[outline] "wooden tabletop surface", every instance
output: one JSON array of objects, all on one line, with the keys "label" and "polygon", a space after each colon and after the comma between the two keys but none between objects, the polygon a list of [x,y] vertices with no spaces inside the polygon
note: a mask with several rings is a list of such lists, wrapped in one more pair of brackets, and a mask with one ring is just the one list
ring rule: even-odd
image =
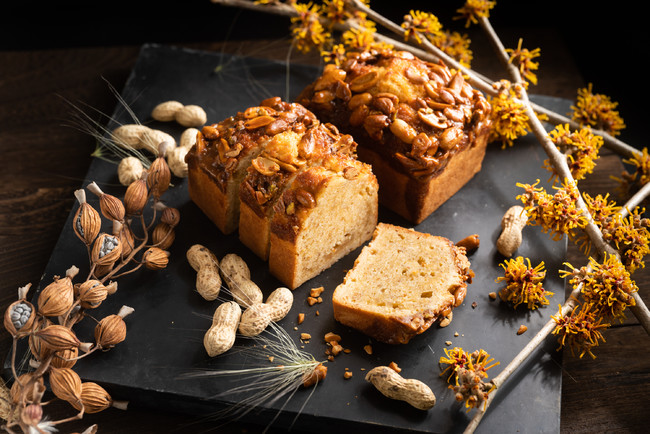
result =
[{"label": "wooden tabletop surface", "polygon": [[[63,98],[89,105],[105,113],[111,113],[117,102],[105,83],[110,83],[118,90],[122,88],[138,55],[139,45],[104,45],[95,47],[7,50],[0,53],[0,313],[15,299],[17,288],[31,282],[37,285],[65,221],[74,203],[73,192],[84,178],[90,163],[94,142],[90,136],[64,125],[69,122],[69,109]],[[597,359],[587,357],[580,359],[564,353],[563,368],[561,433],[644,432],[647,418],[644,408],[650,385],[650,338],[631,313],[623,324],[615,324],[605,332],[606,341],[596,349]],[[539,73],[539,83],[530,92],[571,99],[587,83],[571,55],[555,32],[548,29],[525,29],[529,47],[540,46],[545,55]],[[204,432],[215,426],[210,421],[187,425],[194,420],[186,415],[131,408],[126,411],[111,409],[62,426],[62,432],[81,431],[92,423],[98,423],[101,432]],[[593,194],[615,191],[616,183],[608,176],[621,174],[622,165],[619,157],[604,150],[595,172],[580,184],[582,189]],[[184,44],[195,48],[226,51],[284,58],[286,46],[274,44],[274,49],[259,51],[259,42],[239,41],[226,44],[216,42]],[[474,68],[490,77],[501,77],[503,73],[493,57],[475,54]],[[641,269],[634,276],[643,299],[650,303],[650,286],[647,269]],[[571,244],[566,259],[574,265],[585,264],[586,258]],[[4,329],[0,333],[0,358],[5,359],[12,339]],[[236,425],[219,430],[229,432],[258,432],[260,427]],[[46,410],[53,415],[65,414],[66,409],[53,405]],[[511,29],[513,42],[520,29]],[[641,131],[641,126],[631,125],[632,131]],[[475,47],[475,53],[489,50]],[[531,427],[522,427],[522,431],[530,432]]]}]

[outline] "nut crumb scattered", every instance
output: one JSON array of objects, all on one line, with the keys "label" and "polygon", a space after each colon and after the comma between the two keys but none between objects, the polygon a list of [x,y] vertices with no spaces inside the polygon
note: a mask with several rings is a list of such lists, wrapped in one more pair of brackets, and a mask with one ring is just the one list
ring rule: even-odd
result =
[{"label": "nut crumb scattered", "polygon": [[527,326],[523,325],[521,325],[518,330],[517,333],[517,335],[520,335],[526,332],[527,330]]},{"label": "nut crumb scattered", "polygon": [[445,340],[445,345],[450,346],[452,345],[452,342],[448,340],[446,342]]},{"label": "nut crumb scattered", "polygon": [[268,359],[270,363],[271,361],[271,364],[274,360],[274,356],[269,356]]},{"label": "nut crumb scattered", "polygon": [[310,339],[311,339],[311,335],[308,333],[301,333],[300,338],[301,340],[306,341]]},{"label": "nut crumb scattered", "polygon": [[392,360],[388,366],[396,372],[399,373],[403,370],[393,361]]},{"label": "nut crumb scattered", "polygon": [[472,302],[471,306],[474,310],[477,306],[477,303],[476,302]]},{"label": "nut crumb scattered", "polygon": [[346,379],[350,379],[353,375],[354,374],[350,371],[345,371],[343,375],[344,378]]},{"label": "nut crumb scattered", "polygon": [[332,342],[339,342],[341,339],[340,335],[338,335],[332,332],[329,332],[325,334],[324,338],[325,342],[329,343]]},{"label": "nut crumb scattered", "polygon": [[373,351],[372,346],[368,344],[363,347],[366,353],[370,355],[371,355]]},{"label": "nut crumb scattered", "polygon": [[495,300],[497,297],[497,296],[496,292],[490,292],[488,295],[491,300]]},{"label": "nut crumb scattered", "polygon": [[454,334],[455,337],[458,337],[459,335],[458,331],[457,333],[456,331]]},{"label": "nut crumb scattered", "polygon": [[351,353],[351,349],[347,348],[342,351],[347,354]]},{"label": "nut crumb scattered", "polygon": [[320,314],[318,310],[316,310],[316,314],[315,312],[316,316],[317,316],[321,315]]},{"label": "nut crumb scattered", "polygon": [[453,312],[450,312],[449,314],[440,321],[439,326],[442,328],[447,327],[451,322],[453,318]]},{"label": "nut crumb scattered", "polygon": [[324,287],[319,287],[317,288],[312,288],[310,291],[310,296],[316,298],[317,298],[321,295],[324,290]]},{"label": "nut crumb scattered", "polygon": [[302,324],[304,320],[305,315],[303,314],[305,313],[299,313],[298,316],[298,324]]},{"label": "nut crumb scattered", "polygon": [[316,304],[322,303],[322,301],[323,301],[321,297],[316,298],[314,297],[309,297],[308,296],[307,301],[310,306],[312,306]]}]

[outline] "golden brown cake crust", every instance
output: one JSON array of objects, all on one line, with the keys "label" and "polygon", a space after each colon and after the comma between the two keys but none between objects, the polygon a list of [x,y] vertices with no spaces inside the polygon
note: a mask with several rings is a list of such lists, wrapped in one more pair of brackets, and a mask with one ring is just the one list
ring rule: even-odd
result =
[{"label": "golden brown cake crust", "polygon": [[[473,276],[464,248],[456,247],[449,239],[379,222],[369,244],[363,248],[352,269],[347,274],[343,283],[336,288],[333,295],[333,307],[336,320],[382,342],[393,344],[406,344],[416,335],[425,331],[438,320],[444,318],[463,301],[469,283]],[[400,252],[399,265],[391,263],[391,259]],[[430,277],[424,276],[424,272],[429,269],[436,270]],[[427,253],[431,248],[439,249],[435,254]]]},{"label": "golden brown cake crust", "polygon": [[[349,134],[341,134],[334,125],[320,122],[314,114],[298,103],[288,103],[276,97],[263,100],[259,106],[251,107],[214,125],[206,126],[197,134],[197,143],[187,155],[190,197],[215,223],[223,233],[230,233],[238,229],[240,241],[262,259],[268,260],[271,273],[292,289],[329,267],[337,260],[369,239],[377,222],[378,202],[378,184],[370,166],[356,160],[357,144]],[[336,218],[339,212],[348,213],[355,218]],[[321,235],[324,230],[329,231],[327,236]]]},{"label": "golden brown cake crust", "polygon": [[[419,223],[459,189],[480,169],[489,131],[489,118],[490,106],[482,94],[470,86],[459,72],[451,70],[444,65],[423,61],[406,52],[383,50],[357,53],[351,52],[341,66],[327,65],[321,77],[305,88],[297,100],[317,115],[321,121],[335,124],[341,131],[352,135],[359,144],[359,158],[373,165],[380,184],[380,201],[412,222]],[[447,189],[443,182],[433,185],[441,173],[454,171],[460,167],[457,177],[463,180],[460,186]],[[407,178],[401,181],[408,196],[393,196],[390,186],[397,175]],[[464,151],[472,147],[482,148],[461,164],[451,165],[451,161],[462,155],[470,156]]]},{"label": "golden brown cake crust", "polygon": [[276,204],[274,214],[271,222],[269,268],[271,273],[291,288],[295,288],[314,276],[369,239],[377,223],[378,213],[378,184],[370,166],[346,155],[336,155],[324,160],[322,165],[309,168],[295,177]]}]

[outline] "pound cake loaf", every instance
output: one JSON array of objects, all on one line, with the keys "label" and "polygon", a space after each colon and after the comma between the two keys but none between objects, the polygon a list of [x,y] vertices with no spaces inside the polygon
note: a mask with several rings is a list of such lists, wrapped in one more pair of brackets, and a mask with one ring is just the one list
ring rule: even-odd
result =
[{"label": "pound cake loaf", "polygon": [[[204,127],[197,136],[197,142],[187,155],[189,192],[192,199],[224,234],[239,231],[239,239],[258,256],[269,263],[270,271],[287,286],[293,289],[330,266],[338,259],[370,238],[377,222],[378,184],[370,166],[355,159],[357,144],[350,135],[340,134],[336,126],[320,122],[313,113],[297,103],[288,103],[275,96],[213,125]],[[340,218],[341,212],[355,217],[352,223],[350,217]]]},{"label": "pound cake loaf", "polygon": [[371,242],[363,248],[353,267],[346,275],[343,283],[336,287],[333,296],[333,306],[334,316],[337,321],[355,329],[381,342],[392,344],[406,344],[416,335],[425,331],[435,322],[449,315],[453,309],[462,303],[473,274],[464,248],[458,247],[448,239],[389,224],[379,223],[374,232]]},{"label": "pound cake loaf", "polygon": [[440,63],[426,62],[405,51],[374,50],[361,52],[349,52],[339,66],[329,63],[321,76],[302,91],[297,101],[316,114],[321,121],[335,124],[342,133],[352,134],[358,144],[358,159],[371,164],[380,186],[380,203],[413,223],[420,223],[461,188],[480,170],[485,153],[490,125],[489,115],[491,108],[483,94],[469,85],[459,71],[455,71]]}]

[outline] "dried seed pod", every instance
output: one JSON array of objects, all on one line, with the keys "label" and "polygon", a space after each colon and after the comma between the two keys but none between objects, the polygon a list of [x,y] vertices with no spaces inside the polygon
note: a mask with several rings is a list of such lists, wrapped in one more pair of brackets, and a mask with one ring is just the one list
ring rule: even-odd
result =
[{"label": "dried seed pod", "polygon": [[124,197],[124,202],[125,214],[129,216],[133,216],[141,214],[148,200],[148,191],[146,179],[140,178],[130,183],[125,192]]},{"label": "dried seed pod", "polygon": [[52,324],[49,320],[45,319],[38,320],[38,317],[36,321],[35,321],[28,339],[28,343],[30,351],[36,360],[43,360],[51,355],[52,351],[47,347],[43,343],[40,339],[36,337],[35,332],[44,328]]},{"label": "dried seed pod", "polygon": [[[171,172],[168,164],[165,158],[165,151],[163,150],[159,156],[155,159],[148,170],[147,179],[147,185],[155,199],[158,200],[163,193],[166,192],[169,187],[171,179]],[[161,143],[160,148],[164,148],[166,144]]]},{"label": "dried seed pod", "polygon": [[173,228],[167,224],[163,222],[159,222],[154,228],[152,232],[152,243],[156,246],[164,250],[169,249],[173,243],[175,238],[175,232]]},{"label": "dried seed pod", "polygon": [[52,392],[55,396],[74,405],[81,400],[82,384],[81,379],[75,371],[69,368],[54,368],[50,370],[49,377],[49,381]]},{"label": "dried seed pod", "polygon": [[4,319],[4,328],[13,336],[18,336],[31,331],[36,315],[36,310],[32,304],[25,300],[17,300],[9,306],[5,312]]},{"label": "dried seed pod", "polygon": [[87,189],[99,197],[100,209],[103,215],[108,219],[112,221],[113,220],[123,221],[125,216],[125,207],[121,200],[114,196],[103,192],[99,186],[94,181],[86,187],[89,188]]},{"label": "dried seed pod", "polygon": [[91,279],[84,282],[78,286],[77,296],[78,295],[81,307],[88,309],[96,308],[108,297],[108,289],[99,280]]},{"label": "dried seed pod", "polygon": [[96,238],[91,254],[91,258],[93,263],[98,266],[112,266],[120,257],[122,252],[121,243],[117,236],[111,235],[106,233],[102,233]]},{"label": "dried seed pod", "polygon": [[42,406],[39,404],[30,404],[25,406],[21,414],[21,418],[23,422],[29,426],[35,426],[41,421],[43,414]]},{"label": "dried seed pod", "polygon": [[41,390],[45,389],[43,377],[41,376],[36,377],[33,372],[28,372],[18,376],[18,379],[13,384],[10,390],[10,398],[13,403],[17,404],[24,400],[24,402],[29,403],[36,402]]},{"label": "dried seed pod", "polygon": [[156,247],[150,247],[143,255],[142,260],[146,268],[153,270],[157,270],[164,269],[167,265],[169,261],[169,253],[160,248]]},{"label": "dried seed pod", "polygon": [[79,188],[74,194],[79,203],[79,207],[73,219],[73,227],[74,233],[87,245],[93,244],[92,243],[99,233],[101,228],[101,218],[99,214],[86,200],[85,190]]},{"label": "dried seed pod", "polygon": [[55,277],[54,281],[45,287],[38,296],[38,309],[40,314],[47,317],[59,316],[65,314],[74,303],[74,290],[72,280],[79,270],[73,266],[66,271],[66,276],[62,278]]},{"label": "dried seed pod", "polygon": [[78,339],[73,331],[66,327],[56,324],[49,325],[33,333],[33,336],[38,339],[45,348],[54,351],[61,351],[69,349],[73,347],[78,347],[82,344]]},{"label": "dried seed pod", "polygon": [[144,167],[141,161],[136,157],[132,156],[128,156],[120,160],[117,170],[118,178],[119,182],[126,187],[143,176],[144,172]]},{"label": "dried seed pod", "polygon": [[162,205],[161,222],[166,224],[173,228],[179,224],[180,220],[180,213],[177,208],[165,206],[160,203],[156,205]]},{"label": "dried seed pod", "polygon": [[115,315],[110,315],[102,319],[95,328],[94,333],[95,340],[97,344],[102,350],[106,350],[110,349],[121,342],[126,338],[126,324],[121,316],[114,314]]},{"label": "dried seed pod", "polygon": [[54,352],[53,356],[51,360],[51,366],[58,368],[72,368],[76,364],[76,360],[78,356],[79,351],[77,347],[73,347],[68,349],[60,351]]},{"label": "dried seed pod", "polygon": [[125,258],[132,252],[135,245],[134,235],[131,230],[129,225],[122,225],[121,223],[114,221],[113,229],[112,234],[117,237],[121,247],[121,257]]},{"label": "dried seed pod", "polygon": [[79,412],[83,408],[84,412],[90,414],[99,412],[108,408],[113,404],[113,400],[106,390],[94,382],[83,382],[81,386],[81,402],[75,404],[71,403]]},{"label": "dried seed pod", "polygon": [[112,264],[102,265],[97,265],[93,274],[96,277],[103,277],[110,273],[114,267],[114,263],[110,263]]}]

